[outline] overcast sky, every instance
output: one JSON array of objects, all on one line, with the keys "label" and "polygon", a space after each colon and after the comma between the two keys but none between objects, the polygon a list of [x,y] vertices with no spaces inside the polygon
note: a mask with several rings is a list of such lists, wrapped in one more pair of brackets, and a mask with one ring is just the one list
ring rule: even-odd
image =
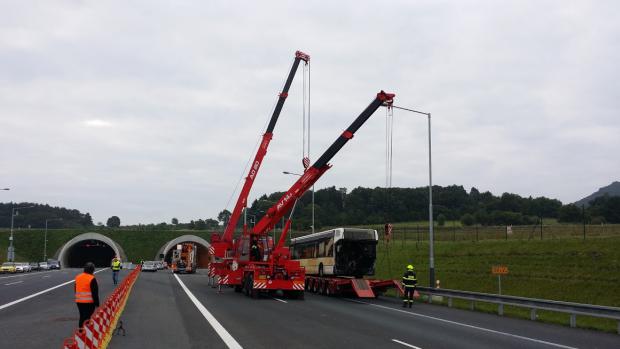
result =
[{"label": "overcast sky", "polygon": [[[0,191],[0,201],[38,202],[90,212],[96,223],[118,214],[123,224],[145,223],[215,217],[227,204],[230,211],[236,198],[228,202],[263,130],[297,49],[311,54],[311,152],[315,160],[382,89],[396,93],[396,104],[433,113],[433,171],[435,185],[457,184],[499,194],[506,192],[556,198],[568,204],[620,178],[620,1],[296,1],[284,2],[232,1],[4,1],[0,2],[0,187],[10,187],[11,191]],[[379,110],[332,161],[333,167],[317,182],[317,189],[331,186],[353,188],[385,185],[385,111]],[[288,189],[295,179],[281,171],[302,171],[302,76],[300,70],[291,90],[251,197]],[[424,117],[395,111],[393,186],[416,187],[428,184],[427,125]]]}]

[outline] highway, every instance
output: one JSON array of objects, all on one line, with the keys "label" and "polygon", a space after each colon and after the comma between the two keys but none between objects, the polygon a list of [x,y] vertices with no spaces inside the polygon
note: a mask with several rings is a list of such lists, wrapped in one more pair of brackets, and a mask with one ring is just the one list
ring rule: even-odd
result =
[{"label": "highway", "polygon": [[[411,309],[401,308],[399,300],[388,298],[365,300],[336,298],[307,294],[305,301],[266,297],[251,299],[226,288],[220,293],[209,285],[204,270],[192,275],[174,275],[166,270],[152,273],[141,273],[131,293],[121,320],[127,336],[114,336],[108,348],[343,348],[620,348],[620,335],[566,327],[418,303]],[[66,269],[58,271],[5,276],[0,276],[0,335],[3,347],[36,348],[59,348],[64,338],[70,336],[76,325],[78,316],[73,300],[73,287],[71,281],[80,269]],[[110,271],[106,269],[96,273],[103,299],[113,288]]]},{"label": "highway", "polygon": [[223,289],[222,294],[207,284],[208,279],[202,270],[198,274],[174,276],[166,270],[153,273],[143,272],[137,280],[122,317],[127,336],[114,336],[109,348],[225,348],[229,347],[258,348],[286,347],[291,348],[503,348],[620,348],[620,335],[567,327],[418,303],[411,309],[402,309],[398,300],[386,298],[360,301],[307,294],[305,300],[294,300],[264,297],[257,299],[250,299],[230,289]]},{"label": "highway", "polygon": [[[4,274],[0,276],[0,336],[3,348],[60,348],[64,339],[70,336],[77,326],[78,318],[78,311],[74,302],[73,281],[74,277],[82,271],[81,269],[63,269],[59,270],[9,275]],[[109,269],[104,269],[96,272],[100,293],[100,300],[102,303],[114,287]],[[127,274],[126,270],[121,272],[121,277]]]}]

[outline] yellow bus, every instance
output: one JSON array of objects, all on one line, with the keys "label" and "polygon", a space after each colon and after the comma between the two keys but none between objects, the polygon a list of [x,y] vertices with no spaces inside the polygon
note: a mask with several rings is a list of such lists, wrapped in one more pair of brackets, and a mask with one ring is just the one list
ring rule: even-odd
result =
[{"label": "yellow bus", "polygon": [[359,277],[375,275],[376,247],[378,240],[378,234],[376,230],[370,229],[348,228],[336,228],[329,230],[291,239],[290,247],[292,259],[298,260],[305,269],[307,275],[330,276],[341,276]]}]

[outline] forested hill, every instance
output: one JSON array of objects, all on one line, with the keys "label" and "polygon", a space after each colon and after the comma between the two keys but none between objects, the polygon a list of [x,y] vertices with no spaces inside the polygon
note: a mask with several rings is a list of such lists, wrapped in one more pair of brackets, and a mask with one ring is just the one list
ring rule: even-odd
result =
[{"label": "forested hill", "polygon": [[[556,218],[563,222],[581,222],[583,217],[581,209],[573,204],[563,205],[559,200],[543,197],[522,197],[516,194],[507,193],[497,196],[488,191],[482,192],[473,187],[468,191],[462,186],[452,185],[447,187],[433,186],[433,197],[434,215],[436,220],[460,220],[464,225],[480,224],[484,225],[535,224],[539,222],[539,217]],[[419,221],[428,219],[428,187],[408,188],[367,188],[359,187],[348,192],[346,188],[331,187],[315,191],[315,225],[317,229],[324,226],[331,226],[373,224]],[[585,211],[585,218],[593,223],[605,222],[620,223],[620,215],[612,213],[617,205],[620,210],[620,197],[618,201],[610,200],[600,200],[600,205],[593,205]],[[298,203],[294,215],[294,228],[305,230],[311,225],[311,193],[307,192]],[[282,196],[282,191],[268,195],[264,195],[253,202],[249,213],[259,217]]]},{"label": "forested hill", "polygon": [[92,219],[89,213],[82,213],[78,210],[59,207],[53,207],[46,204],[41,204],[23,202],[19,203],[0,203],[0,227],[6,228],[11,226],[11,217],[13,208],[17,208],[14,223],[14,228],[44,228],[47,219],[49,228],[77,228],[88,227],[93,225]]},{"label": "forested hill", "polygon": [[575,201],[575,205],[580,206],[582,205],[589,206],[590,202],[598,198],[606,195],[611,197],[616,196],[620,196],[620,182],[615,181],[607,186],[603,187],[599,189],[594,193],[576,202]]}]

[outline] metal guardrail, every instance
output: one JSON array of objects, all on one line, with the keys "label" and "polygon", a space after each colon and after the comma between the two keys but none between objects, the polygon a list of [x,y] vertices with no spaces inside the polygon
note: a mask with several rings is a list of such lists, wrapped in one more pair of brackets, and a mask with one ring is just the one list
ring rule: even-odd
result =
[{"label": "metal guardrail", "polygon": [[470,307],[473,311],[475,307],[475,302],[491,303],[498,304],[498,314],[503,315],[504,309],[504,305],[522,307],[530,309],[530,320],[536,320],[536,314],[537,310],[545,310],[570,314],[570,327],[576,327],[576,315],[582,315],[594,317],[614,319],[618,321],[618,326],[617,331],[620,335],[620,308],[614,307],[557,301],[504,295],[491,294],[447,289],[441,289],[426,287],[417,287],[418,292],[429,294],[428,300],[429,304],[433,302],[433,296],[440,296],[448,298],[448,306],[452,308],[452,299],[459,299],[468,300],[472,303]]}]

